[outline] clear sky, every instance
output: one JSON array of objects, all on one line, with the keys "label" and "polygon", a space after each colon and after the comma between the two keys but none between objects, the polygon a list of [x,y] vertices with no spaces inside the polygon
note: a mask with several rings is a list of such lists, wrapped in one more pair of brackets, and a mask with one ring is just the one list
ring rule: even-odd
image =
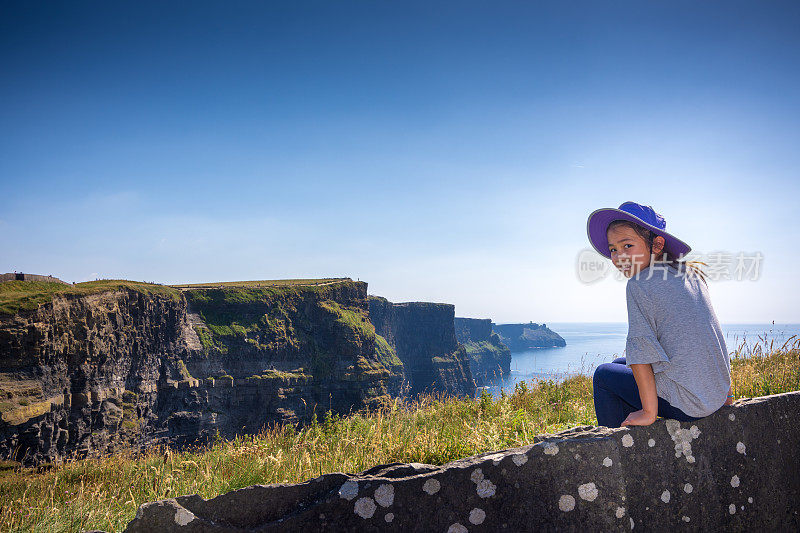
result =
[{"label": "clear sky", "polygon": [[0,270],[52,274],[69,281],[120,278],[168,283],[280,278],[347,276],[369,282],[369,291],[393,300],[454,302],[457,316],[492,318],[499,322],[626,321],[624,282],[611,276],[587,285],[577,277],[577,257],[587,247],[586,218],[592,210],[632,201],[652,206],[667,219],[667,229],[701,253],[762,254],[758,279],[711,281],[712,301],[721,322],[800,322],[797,268],[800,116],[800,3],[766,1],[560,2],[340,2],[1,2],[0,24]]}]

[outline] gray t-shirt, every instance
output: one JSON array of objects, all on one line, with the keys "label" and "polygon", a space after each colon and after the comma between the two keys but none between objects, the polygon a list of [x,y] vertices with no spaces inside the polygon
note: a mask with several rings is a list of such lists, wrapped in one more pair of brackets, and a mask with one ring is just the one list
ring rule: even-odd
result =
[{"label": "gray t-shirt", "polygon": [[657,394],[688,415],[698,417],[707,416],[719,409],[725,402],[731,383],[729,357],[721,328],[710,301],[706,281],[689,268],[682,267],[680,271],[671,266],[657,263],[641,271],[638,275],[628,279],[626,289],[629,328],[626,343],[626,365],[651,363],[654,372]]}]

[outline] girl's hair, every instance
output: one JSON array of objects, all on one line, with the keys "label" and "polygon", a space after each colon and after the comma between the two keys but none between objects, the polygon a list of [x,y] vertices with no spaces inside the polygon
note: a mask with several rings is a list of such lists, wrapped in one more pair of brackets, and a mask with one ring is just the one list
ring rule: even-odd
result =
[{"label": "girl's hair", "polygon": [[[656,255],[654,260],[666,265],[675,268],[679,273],[683,273],[684,269],[698,274],[703,281],[707,284],[706,275],[699,265],[709,266],[701,261],[689,261],[682,259],[668,258],[664,260],[665,251],[663,250]],[[654,239],[658,234],[649,229],[638,224],[627,220],[615,220],[609,224],[607,230],[616,227],[622,226],[631,228],[640,236],[644,239],[651,254],[653,253],[653,243]]]}]

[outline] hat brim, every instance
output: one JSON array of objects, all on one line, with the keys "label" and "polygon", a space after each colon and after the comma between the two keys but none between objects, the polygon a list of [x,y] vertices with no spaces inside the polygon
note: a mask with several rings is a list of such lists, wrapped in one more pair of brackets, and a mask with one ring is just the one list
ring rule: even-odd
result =
[{"label": "hat brim", "polygon": [[587,232],[590,242],[595,250],[606,258],[611,258],[607,236],[608,225],[615,220],[625,220],[633,222],[651,230],[665,239],[664,251],[673,259],[677,259],[691,251],[691,247],[676,237],[622,210],[613,208],[601,208],[591,213],[587,221]]}]

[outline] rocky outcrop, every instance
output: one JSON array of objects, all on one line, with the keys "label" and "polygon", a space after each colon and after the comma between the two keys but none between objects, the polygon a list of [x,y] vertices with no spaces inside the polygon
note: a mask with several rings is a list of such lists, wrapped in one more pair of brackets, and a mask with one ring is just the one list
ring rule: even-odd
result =
[{"label": "rocky outcrop", "polygon": [[511,352],[508,347],[503,344],[497,334],[492,332],[492,324],[491,319],[476,319],[455,317],[454,322],[457,339],[465,348],[470,361],[470,368],[476,384],[480,386],[496,378],[500,378],[510,373]]},{"label": "rocky outcrop", "polygon": [[470,457],[440,466],[398,463],[376,467],[359,474],[331,473],[297,485],[252,486],[207,500],[195,495],[143,504],[125,531],[131,533],[150,531],[190,532],[423,531],[645,531],[668,532],[686,529],[701,531],[797,531],[800,527],[800,423],[800,391],[740,401],[692,424],[660,419],[650,426],[613,429],[586,426],[535,438],[532,445]]},{"label": "rocky outcrop", "polygon": [[394,348],[398,357],[403,363],[407,392],[412,395],[424,392],[441,392],[450,394],[474,396],[475,386],[471,373],[469,359],[463,346],[457,342],[454,327],[454,304],[422,302],[393,303],[382,297],[369,296],[370,319],[378,332]]},{"label": "rocky outcrop", "polygon": [[[4,308],[19,308],[14,314],[0,314],[0,457],[34,464],[93,454],[111,453],[123,446],[196,442],[217,433],[224,436],[260,430],[266,423],[303,421],[330,409],[340,413],[378,405],[399,393],[403,376],[402,365],[391,346],[377,335],[369,320],[366,283],[348,280],[316,285],[289,285],[269,287],[219,287],[183,290],[128,282],[78,285],[64,293],[49,294],[32,309],[4,302]],[[25,286],[27,300],[43,297],[35,292],[35,285]]]},{"label": "rocky outcrop", "polygon": [[566,346],[565,340],[555,332],[546,327],[546,324],[538,324],[531,322],[526,324],[492,324],[493,331],[498,334],[502,343],[509,347],[512,352],[529,350],[534,348],[555,347],[561,347]]}]

